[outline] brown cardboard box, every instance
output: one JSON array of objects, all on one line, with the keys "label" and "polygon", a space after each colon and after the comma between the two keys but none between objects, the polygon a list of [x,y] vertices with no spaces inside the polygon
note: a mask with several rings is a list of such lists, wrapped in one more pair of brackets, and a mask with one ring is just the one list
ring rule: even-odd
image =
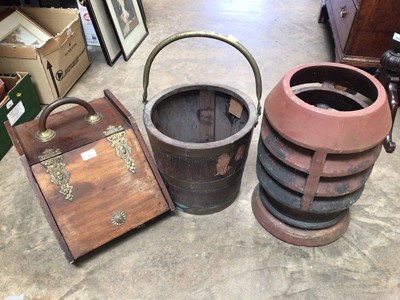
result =
[{"label": "brown cardboard box", "polygon": [[[79,17],[79,13],[77,9],[44,8],[37,8],[21,7],[20,9],[33,20],[53,35],[46,43],[39,47],[33,46],[0,44],[0,72],[5,73],[11,73],[15,70],[20,70],[30,73],[41,103],[48,104],[59,98],[64,96],[84,72],[90,65],[90,61]],[[0,15],[10,7],[0,6]]]}]

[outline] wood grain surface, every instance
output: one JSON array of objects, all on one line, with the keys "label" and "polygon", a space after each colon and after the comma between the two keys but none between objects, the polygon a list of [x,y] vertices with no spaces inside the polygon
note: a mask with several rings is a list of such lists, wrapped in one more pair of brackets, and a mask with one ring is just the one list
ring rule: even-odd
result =
[{"label": "wood grain surface", "polygon": [[[122,159],[116,156],[110,142],[105,138],[81,147],[63,154],[63,160],[70,175],[70,184],[73,188],[74,198],[72,202],[65,199],[58,186],[50,182],[50,175],[46,173],[46,168],[39,163],[32,166],[32,170],[62,233],[74,257],[78,257],[94,249],[108,241],[144,223],[168,210],[168,206],[165,202],[163,196],[140,148],[130,128],[126,133],[137,168],[135,173],[129,172]],[[126,216],[126,222],[120,226],[113,225],[111,221],[113,213],[121,210]],[[96,150],[97,156],[85,161],[81,158],[81,154],[92,149]]]}]

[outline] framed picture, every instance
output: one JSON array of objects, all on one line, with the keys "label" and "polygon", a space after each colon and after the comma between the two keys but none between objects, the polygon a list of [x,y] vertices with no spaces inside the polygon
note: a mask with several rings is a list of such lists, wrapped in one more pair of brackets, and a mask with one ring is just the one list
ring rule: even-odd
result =
[{"label": "framed picture", "polygon": [[19,9],[14,9],[16,10],[9,11],[4,15],[2,15],[2,19],[0,21],[0,44],[7,44],[31,46],[35,46],[39,47],[45,43],[48,39],[52,37],[50,33],[48,32],[38,24],[32,20]]},{"label": "framed picture", "polygon": [[136,49],[148,34],[148,31],[139,5],[138,0],[105,0],[108,10],[110,14],[119,43],[125,60],[128,60]]},{"label": "framed picture", "polygon": [[138,0],[138,4],[142,15],[142,17],[144,21],[145,23],[146,21],[146,17],[144,9],[142,2],[142,0]]},{"label": "framed picture", "polygon": [[103,53],[108,64],[111,66],[115,63],[122,53],[117,36],[113,28],[112,22],[108,14],[105,6],[102,0],[88,0],[90,1],[85,1],[89,14],[101,46]]}]

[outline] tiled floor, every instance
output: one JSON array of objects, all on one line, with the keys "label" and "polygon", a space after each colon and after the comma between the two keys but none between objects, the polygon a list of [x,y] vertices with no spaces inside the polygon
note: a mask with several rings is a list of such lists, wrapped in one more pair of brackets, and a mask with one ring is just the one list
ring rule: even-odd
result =
[{"label": "tiled floor", "polygon": [[[293,246],[274,238],[259,225],[251,210],[251,196],[257,181],[255,170],[256,148],[260,127],[255,128],[239,196],[232,205],[220,213],[204,216],[197,216],[178,212],[168,215],[145,227],[132,232],[70,265],[65,259],[27,180],[14,150],[10,151],[0,162],[0,297],[25,294],[25,299],[327,299],[400,299],[400,261],[398,253],[400,246],[400,171],[400,150],[390,155],[382,152],[360,199],[351,209],[351,220],[349,228],[344,236],[330,245],[314,248]],[[150,34],[127,63],[121,57],[112,68],[107,65],[99,49],[90,49],[92,64],[68,95],[90,100],[101,97],[103,89],[108,88],[115,94],[135,117],[143,134],[145,130],[142,120],[143,106],[141,102],[143,66],[150,52],[159,41],[176,32],[196,29],[213,31],[234,36],[252,53],[259,65],[263,79],[263,98],[286,72],[297,65],[311,62],[334,61],[327,27],[318,23],[319,0],[253,0],[249,1],[231,0],[154,1],[143,0]],[[162,51],[153,64],[149,90],[150,97],[163,90],[184,83],[204,82],[229,85],[242,91],[256,101],[254,79],[250,68],[243,57],[232,48],[220,42],[206,39],[193,39],[174,43]],[[397,140],[400,136],[398,124],[393,134]]]}]

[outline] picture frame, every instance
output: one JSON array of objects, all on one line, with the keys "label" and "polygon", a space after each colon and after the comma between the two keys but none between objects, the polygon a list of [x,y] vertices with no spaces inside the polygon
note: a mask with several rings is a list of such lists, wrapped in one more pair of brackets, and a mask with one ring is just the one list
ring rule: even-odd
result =
[{"label": "picture frame", "polygon": [[142,1],[143,0],[138,0],[138,4],[142,15],[142,17],[145,23],[147,21],[146,18],[147,20],[146,15],[144,9],[144,7]]},{"label": "picture frame", "polygon": [[142,42],[148,34],[148,30],[142,14],[138,0],[105,0],[106,5],[112,21],[122,52],[124,59],[127,61]]},{"label": "picture frame", "polygon": [[113,27],[112,21],[102,0],[91,0],[89,1],[85,1],[87,9],[97,36],[104,55],[107,63],[109,66],[113,66],[120,56],[121,56],[122,52],[119,42]]},{"label": "picture frame", "polygon": [[0,19],[0,44],[6,44],[26,46],[34,46],[39,47],[43,45],[52,35],[45,29],[31,19],[25,14],[17,8],[12,10],[7,11]]}]

